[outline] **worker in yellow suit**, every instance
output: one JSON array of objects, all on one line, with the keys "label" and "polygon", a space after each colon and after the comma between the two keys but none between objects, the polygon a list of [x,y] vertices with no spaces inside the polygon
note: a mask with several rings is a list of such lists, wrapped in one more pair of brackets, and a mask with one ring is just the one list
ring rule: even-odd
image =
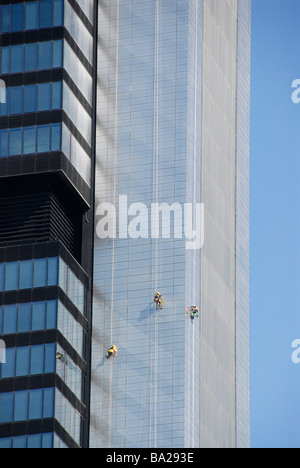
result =
[{"label": "worker in yellow suit", "polygon": [[112,355],[116,357],[117,355],[117,349],[116,345],[113,345],[108,351],[106,355],[106,358],[109,359]]}]

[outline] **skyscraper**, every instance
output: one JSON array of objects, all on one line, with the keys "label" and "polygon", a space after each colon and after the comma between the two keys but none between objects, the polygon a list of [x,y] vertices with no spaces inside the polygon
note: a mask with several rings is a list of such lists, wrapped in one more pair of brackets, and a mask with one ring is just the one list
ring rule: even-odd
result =
[{"label": "skyscraper", "polygon": [[[141,448],[245,447],[249,446],[248,265],[249,103],[250,47],[250,0],[2,0],[0,7],[1,68],[0,173],[0,447],[92,447]],[[159,292],[163,298],[162,309],[155,306],[154,295]],[[106,355],[112,344],[118,347],[117,358]],[[199,317],[192,317],[189,312],[189,306],[198,305]]]},{"label": "skyscraper", "polygon": [[69,0],[5,1],[1,3],[1,76],[6,88],[6,99],[1,98],[0,138],[0,334],[6,349],[6,363],[0,365],[1,378],[0,397],[0,447],[80,447],[88,445],[89,426],[91,303],[93,211],[93,182],[94,60],[94,2]]},{"label": "skyscraper", "polygon": [[[190,447],[249,447],[248,263],[249,96],[250,54],[250,0],[101,0],[98,11],[98,54],[96,142],[94,284],[91,413],[90,446],[95,447]],[[189,244],[200,202],[204,208],[204,223],[197,228],[205,233],[193,247]],[[200,316],[194,320],[186,314],[187,305],[199,306]],[[164,297],[165,304],[162,310],[156,310],[153,300],[157,291]],[[118,348],[118,358],[105,359],[106,350],[114,343]],[[185,211],[190,205],[193,221],[186,231]]]}]

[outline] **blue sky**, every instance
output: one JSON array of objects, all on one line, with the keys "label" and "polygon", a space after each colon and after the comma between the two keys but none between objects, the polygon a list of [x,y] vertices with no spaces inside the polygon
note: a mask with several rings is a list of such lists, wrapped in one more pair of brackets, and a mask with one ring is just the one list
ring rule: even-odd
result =
[{"label": "blue sky", "polygon": [[252,59],[251,82],[250,201],[250,336],[251,351],[250,355],[251,401],[251,447],[289,447],[300,448],[300,365],[293,364],[291,357],[293,350],[291,346],[293,341],[300,338],[300,104],[292,104],[292,82],[300,77],[300,0],[252,0]]}]

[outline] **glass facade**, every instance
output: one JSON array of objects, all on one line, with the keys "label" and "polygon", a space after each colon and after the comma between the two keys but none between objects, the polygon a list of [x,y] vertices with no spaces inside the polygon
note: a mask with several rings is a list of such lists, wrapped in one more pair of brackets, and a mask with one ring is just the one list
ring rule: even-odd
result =
[{"label": "glass facade", "polygon": [[5,362],[0,364],[0,448],[44,448],[87,447],[89,434],[88,420],[89,386],[89,363],[91,328],[89,324],[91,312],[90,290],[92,231],[91,215],[93,151],[94,59],[94,1],[42,0],[0,2],[0,73],[6,85],[6,99],[0,106],[0,175],[1,181],[0,210],[1,226],[8,225],[10,234],[0,239],[0,334],[5,346]]},{"label": "glass facade", "polygon": [[[98,203],[109,202],[118,210],[121,195],[127,194],[127,217],[117,220],[115,238],[95,236],[94,269],[95,285],[93,327],[94,332],[92,362],[91,447],[142,448],[236,447],[240,438],[237,420],[244,417],[244,429],[250,425],[247,416],[249,402],[245,397],[238,414],[236,408],[238,394],[242,394],[247,385],[240,387],[241,367],[249,368],[245,359],[238,366],[236,332],[242,342],[242,325],[237,329],[236,291],[238,287],[237,274],[237,231],[236,206],[237,200],[236,173],[237,161],[247,161],[247,151],[242,154],[237,149],[236,121],[242,117],[236,109],[238,42],[242,41],[249,48],[249,30],[238,28],[238,14],[243,15],[246,24],[250,20],[239,9],[240,1],[218,2],[213,0],[117,1],[106,0],[99,3],[98,20],[99,28],[98,61],[96,199]],[[185,238],[154,238],[141,230],[130,237],[132,217],[138,214],[132,207],[145,206],[150,210],[151,203],[180,204],[190,203],[194,205],[204,202],[205,240],[203,249],[187,250]],[[193,320],[184,313],[188,304],[198,304],[200,312],[199,320]],[[166,307],[156,312],[153,299],[157,290],[163,295]],[[117,359],[104,360],[105,352],[114,343],[118,348]],[[147,227],[147,215],[139,213],[139,224]],[[244,302],[243,317],[247,321],[247,306]],[[247,241],[240,236],[238,241],[246,247]],[[247,179],[248,173],[241,170],[241,174]],[[96,215],[96,224],[102,220]]]}]

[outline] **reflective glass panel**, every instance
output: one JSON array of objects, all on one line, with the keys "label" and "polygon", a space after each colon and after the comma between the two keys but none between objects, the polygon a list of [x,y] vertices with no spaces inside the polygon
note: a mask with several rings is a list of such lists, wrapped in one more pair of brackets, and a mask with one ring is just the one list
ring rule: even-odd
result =
[{"label": "reflective glass panel", "polygon": [[11,263],[6,263],[5,268],[5,291],[15,290],[18,289],[18,262],[9,262]]},{"label": "reflective glass panel", "polygon": [[19,87],[14,87],[10,88],[10,97],[9,110],[10,114],[22,114],[23,88],[22,86],[17,86]]},{"label": "reflective glass panel", "polygon": [[36,102],[36,86],[35,84],[33,85],[26,85],[24,88],[24,113],[36,112],[36,107],[37,109]]},{"label": "reflective glass panel", "polygon": [[21,155],[22,153],[22,129],[10,129],[9,134],[9,150],[8,155],[10,156]]},{"label": "reflective glass panel", "polygon": [[[34,153],[36,153],[36,127],[25,127],[23,131],[23,153],[24,155]],[[27,279],[28,281],[32,280],[32,272],[31,275]]]},{"label": "reflective glass panel", "polygon": [[38,25],[38,2],[26,2],[25,7],[26,10],[25,15],[25,29],[36,29]]},{"label": "reflective glass panel", "polygon": [[12,32],[21,31],[24,29],[24,6],[23,2],[18,4],[12,4],[11,9],[11,30]]}]

